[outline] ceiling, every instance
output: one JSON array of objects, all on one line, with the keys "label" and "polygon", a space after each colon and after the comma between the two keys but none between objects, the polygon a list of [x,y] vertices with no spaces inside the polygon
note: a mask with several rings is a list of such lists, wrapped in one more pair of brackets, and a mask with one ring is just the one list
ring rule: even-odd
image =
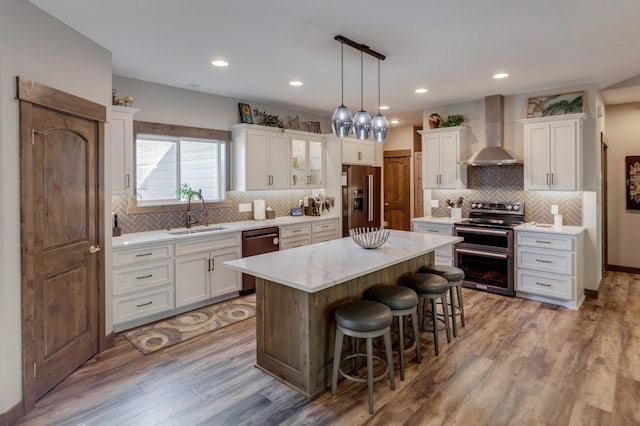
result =
[{"label": "ceiling", "polygon": [[[401,125],[422,125],[422,110],[431,106],[476,100],[491,94],[508,95],[592,83],[601,89],[640,74],[640,2],[632,0],[526,0],[463,0],[453,1],[405,0],[398,2],[371,0],[367,2],[349,1],[252,0],[241,2],[218,0],[29,0],[34,4],[112,52],[113,74],[147,81],[329,116],[340,102],[340,45],[333,37],[340,34],[387,56],[381,63],[381,103],[391,108],[384,114],[390,119],[398,118]],[[360,52],[344,45],[344,102],[354,113],[360,108]],[[377,60],[364,54],[364,108],[374,114],[377,108]],[[231,64],[225,68],[216,68],[209,63],[215,59],[225,59]],[[491,79],[496,72],[507,72],[511,76],[502,80]],[[303,81],[302,87],[288,86],[291,80]],[[415,94],[414,90],[423,87],[429,90],[424,94]]]}]

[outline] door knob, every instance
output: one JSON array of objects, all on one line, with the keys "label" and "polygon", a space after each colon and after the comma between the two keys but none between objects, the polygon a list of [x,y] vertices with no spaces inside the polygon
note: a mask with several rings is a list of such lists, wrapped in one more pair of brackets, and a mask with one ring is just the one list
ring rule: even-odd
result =
[{"label": "door knob", "polygon": [[102,250],[101,249],[100,246],[97,246],[91,245],[89,249],[89,253],[93,254],[98,252]]}]

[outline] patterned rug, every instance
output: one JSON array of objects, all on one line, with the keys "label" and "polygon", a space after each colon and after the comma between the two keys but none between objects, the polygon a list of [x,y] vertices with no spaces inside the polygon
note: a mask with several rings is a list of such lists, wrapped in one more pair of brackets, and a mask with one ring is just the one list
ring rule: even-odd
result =
[{"label": "patterned rug", "polygon": [[254,293],[225,302],[208,306],[181,314],[163,321],[133,329],[124,333],[125,337],[141,352],[145,355],[190,339],[206,333],[255,316],[256,297]]}]

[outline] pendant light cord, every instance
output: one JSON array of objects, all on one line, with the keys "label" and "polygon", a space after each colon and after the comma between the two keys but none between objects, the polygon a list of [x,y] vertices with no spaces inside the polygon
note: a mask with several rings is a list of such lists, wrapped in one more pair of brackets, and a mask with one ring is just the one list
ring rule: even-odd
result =
[{"label": "pendant light cord", "polygon": [[380,59],[378,59],[378,115],[380,115]]},{"label": "pendant light cord", "polygon": [[363,53],[361,50],[361,110],[364,110],[363,105]]},{"label": "pendant light cord", "polygon": [[344,43],[341,43],[341,105],[344,106]]}]

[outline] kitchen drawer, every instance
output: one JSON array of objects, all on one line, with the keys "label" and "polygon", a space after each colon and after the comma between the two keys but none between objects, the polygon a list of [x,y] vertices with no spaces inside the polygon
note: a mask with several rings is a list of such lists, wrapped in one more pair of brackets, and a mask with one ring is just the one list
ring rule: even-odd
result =
[{"label": "kitchen drawer", "polygon": [[174,285],[167,285],[152,290],[121,297],[117,297],[113,299],[113,318],[114,324],[116,324],[157,314],[165,311],[169,311],[175,308],[174,297]]},{"label": "kitchen drawer", "polygon": [[323,242],[333,240],[337,238],[337,234],[336,230],[331,230],[331,231],[315,233],[312,234],[311,241],[314,245],[316,243]]},{"label": "kitchen drawer", "polygon": [[428,224],[418,223],[414,223],[414,232],[418,232],[420,233],[442,235],[449,236],[453,235],[453,225],[444,225],[440,226]]},{"label": "kitchen drawer", "polygon": [[337,229],[337,220],[333,220],[329,222],[312,223],[312,233],[315,233],[329,231],[336,231]]},{"label": "kitchen drawer", "polygon": [[540,247],[540,248],[573,251],[575,248],[575,240],[573,237],[547,233],[538,233],[516,232],[517,238],[517,243],[519,246]]},{"label": "kitchen drawer", "polygon": [[148,263],[141,265],[132,267],[115,269],[113,271],[113,295],[120,295],[157,286],[174,283],[174,264],[173,260],[154,263]]},{"label": "kitchen drawer", "polygon": [[241,245],[241,233],[226,234],[222,236],[204,238],[200,238],[196,240],[191,240],[183,242],[179,242],[175,244],[175,252],[176,256],[191,254],[218,249],[226,248]]},{"label": "kitchen drawer", "polygon": [[157,246],[140,247],[135,249],[123,250],[114,250],[113,255],[113,266],[119,266],[135,264],[144,262],[170,258],[173,256],[173,245],[163,245]]},{"label": "kitchen drawer", "polygon": [[280,230],[280,238],[285,238],[298,236],[302,235],[306,235],[311,233],[311,224],[304,224],[306,225],[301,225],[293,227],[282,227]]},{"label": "kitchen drawer", "polygon": [[304,236],[293,238],[294,237],[288,238],[280,238],[280,250],[285,250],[291,248],[299,247],[311,244],[311,235],[302,235]]},{"label": "kitchen drawer", "polygon": [[526,268],[535,270],[568,275],[574,275],[574,256],[573,252],[560,251],[556,250],[545,250],[527,247],[518,247],[517,254],[517,263],[519,268]]},{"label": "kitchen drawer", "polygon": [[572,289],[574,285],[574,278],[570,277],[523,269],[518,271],[518,286],[517,290],[533,294],[566,300],[572,300]]}]

